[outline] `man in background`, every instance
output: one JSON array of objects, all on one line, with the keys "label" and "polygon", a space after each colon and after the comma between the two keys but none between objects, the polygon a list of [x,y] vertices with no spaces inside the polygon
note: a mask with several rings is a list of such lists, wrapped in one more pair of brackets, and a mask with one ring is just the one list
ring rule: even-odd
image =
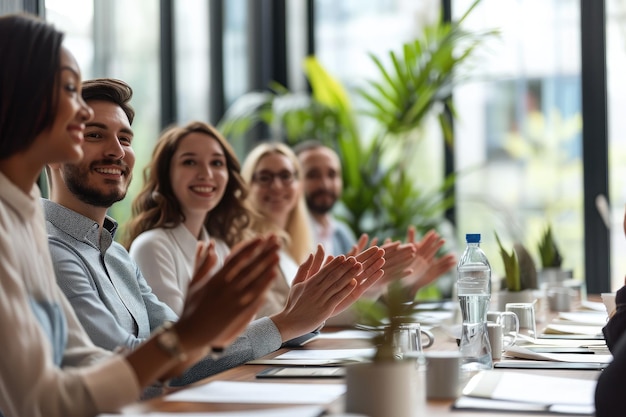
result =
[{"label": "man in background", "polygon": [[308,140],[297,145],[294,149],[302,168],[303,178],[302,177],[303,190],[311,218],[314,241],[323,245],[327,253],[334,255],[346,254],[356,243],[355,235],[345,223],[337,220],[332,213],[332,209],[341,195],[343,187],[341,165],[338,156],[334,150],[315,140]]},{"label": "man in background", "polygon": [[[295,145],[294,150],[301,165],[303,191],[310,214],[313,233],[314,243],[323,245],[326,252],[335,255],[344,254],[367,245],[368,236],[364,235],[357,241],[353,232],[345,223],[335,218],[332,211],[342,192],[343,187],[341,163],[339,157],[335,151],[316,140],[307,140]],[[411,226],[407,231],[406,245],[414,245],[416,255],[411,263],[402,271],[385,271],[386,279],[381,280],[381,284],[400,277],[410,298],[414,298],[420,289],[432,283],[456,265],[456,257],[449,253],[438,257],[437,254],[446,241],[432,229],[418,241],[415,228]],[[396,244],[400,242],[386,242],[382,247]]]}]

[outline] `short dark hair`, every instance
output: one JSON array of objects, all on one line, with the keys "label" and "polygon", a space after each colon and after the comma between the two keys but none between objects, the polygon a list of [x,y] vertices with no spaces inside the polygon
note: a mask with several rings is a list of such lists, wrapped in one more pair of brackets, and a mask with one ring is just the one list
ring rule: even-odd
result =
[{"label": "short dark hair", "polygon": [[57,90],[55,88],[59,73],[61,47],[64,35],[49,24],[37,17],[25,14],[13,14],[0,17],[0,112],[0,159],[7,158],[30,147],[38,135],[52,124],[56,113]]},{"label": "short dark hair", "polygon": [[93,101],[104,101],[114,103],[121,107],[128,118],[130,124],[132,125],[135,114],[134,110],[130,104],[133,93],[132,88],[125,82],[117,79],[107,78],[99,78],[85,81],[82,88],[82,97],[86,102]]}]

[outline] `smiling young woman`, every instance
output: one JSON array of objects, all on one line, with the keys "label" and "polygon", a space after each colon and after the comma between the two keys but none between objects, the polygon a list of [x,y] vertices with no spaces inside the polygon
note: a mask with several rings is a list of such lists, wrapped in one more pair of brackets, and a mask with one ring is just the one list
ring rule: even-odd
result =
[{"label": "smiling young woman", "polygon": [[194,248],[198,241],[215,241],[216,269],[220,267],[229,253],[231,247],[252,235],[248,227],[252,213],[241,202],[247,195],[247,188],[239,173],[240,165],[230,145],[214,127],[202,122],[191,122],[184,126],[173,126],[162,133],[153,152],[151,161],[144,171],[144,185],[133,202],[133,216],[127,227],[128,234],[126,245],[157,296],[176,312],[180,311],[184,302],[193,264],[189,248]]}]

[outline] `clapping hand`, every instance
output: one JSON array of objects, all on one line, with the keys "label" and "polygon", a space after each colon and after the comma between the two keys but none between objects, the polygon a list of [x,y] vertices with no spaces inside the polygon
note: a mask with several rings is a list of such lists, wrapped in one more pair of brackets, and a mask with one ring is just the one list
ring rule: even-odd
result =
[{"label": "clapping hand", "polygon": [[436,255],[438,251],[444,244],[445,240],[433,230],[429,231],[419,242],[414,241],[416,233],[414,228],[410,227],[407,232],[407,242],[414,244],[416,249],[416,257],[411,266],[413,272],[403,280],[405,285],[409,287],[413,297],[419,289],[431,283],[443,274],[448,271],[456,265],[456,259],[454,255],[450,254],[437,258]]},{"label": "clapping hand", "polygon": [[378,248],[372,248],[357,257],[344,255],[326,258],[323,248],[320,244],[315,252],[300,267],[293,282],[286,305],[283,310],[271,317],[278,328],[284,341],[292,339],[312,331],[319,327],[330,317],[350,305],[367,286],[370,279],[374,282],[381,276],[380,268],[384,262],[382,258],[383,251]]},{"label": "clapping hand", "polygon": [[188,295],[180,318],[175,327],[183,345],[187,350],[201,349],[206,346],[223,347],[231,343],[246,327],[264,301],[264,295],[277,274],[279,242],[275,236],[253,239],[237,246],[226,260],[224,265],[212,278],[208,274],[215,262],[212,244],[202,243],[198,245],[196,260],[197,269],[189,287]]}]

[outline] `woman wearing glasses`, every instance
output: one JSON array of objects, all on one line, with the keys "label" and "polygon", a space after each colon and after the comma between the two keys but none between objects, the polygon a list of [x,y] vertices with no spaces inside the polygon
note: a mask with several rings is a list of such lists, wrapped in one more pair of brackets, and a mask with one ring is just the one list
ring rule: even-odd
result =
[{"label": "woman wearing glasses", "polygon": [[302,262],[314,248],[312,233],[302,187],[300,164],[294,152],[287,146],[278,142],[260,143],[249,153],[242,166],[242,176],[249,185],[250,193],[248,200],[249,206],[259,212],[261,216],[254,218],[250,226],[259,233],[272,232],[283,238],[283,247],[280,253],[280,271],[284,278],[275,280],[268,295],[268,300],[259,314],[270,314],[281,308],[285,303],[298,264]]}]

